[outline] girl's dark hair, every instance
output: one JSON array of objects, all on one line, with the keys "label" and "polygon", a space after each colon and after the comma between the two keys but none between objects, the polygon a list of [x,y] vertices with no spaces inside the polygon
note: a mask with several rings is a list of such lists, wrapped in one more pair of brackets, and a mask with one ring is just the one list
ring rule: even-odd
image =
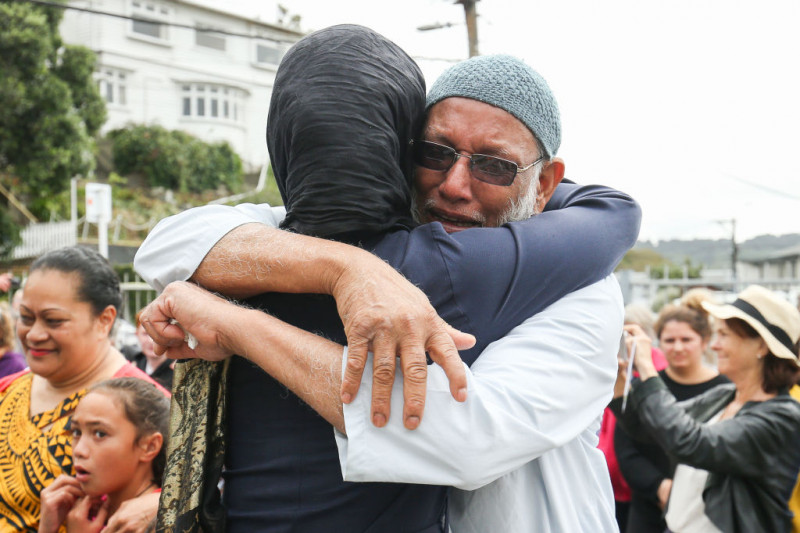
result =
[{"label": "girl's dark hair", "polygon": [[106,259],[94,249],[76,246],[62,248],[46,253],[35,260],[30,267],[31,273],[37,270],[54,270],[69,274],[73,273],[77,274],[80,280],[76,293],[79,301],[86,302],[91,305],[96,317],[108,306],[112,305],[119,312],[122,301],[119,278]]},{"label": "girl's dark hair", "polygon": [[681,301],[679,305],[671,305],[664,308],[659,315],[655,325],[656,335],[659,340],[666,324],[673,321],[687,323],[706,343],[711,338],[712,330],[708,314],[702,306],[702,302],[708,299],[704,293],[690,291]]},{"label": "girl's dark hair", "polygon": [[5,349],[13,349],[15,340],[14,337],[14,321],[12,315],[12,311],[6,302],[0,302],[0,356],[1,358]]},{"label": "girl's dark hair", "polygon": [[[770,393],[776,393],[783,389],[787,389],[796,384],[800,375],[800,370],[796,361],[776,356],[770,352],[764,357],[762,386],[765,392]],[[738,318],[731,318],[724,321],[729,328],[740,337],[756,339],[762,337],[757,331],[745,321]],[[799,346],[795,344],[792,351],[797,355]]]},{"label": "girl's dark hair", "polygon": [[152,462],[153,480],[160,488],[162,483],[166,460],[167,439],[169,431],[169,416],[170,400],[152,383],[135,377],[123,377],[103,381],[92,386],[88,392],[106,392],[111,394],[121,403],[126,417],[137,429],[137,439],[158,432],[163,436],[162,448]]}]

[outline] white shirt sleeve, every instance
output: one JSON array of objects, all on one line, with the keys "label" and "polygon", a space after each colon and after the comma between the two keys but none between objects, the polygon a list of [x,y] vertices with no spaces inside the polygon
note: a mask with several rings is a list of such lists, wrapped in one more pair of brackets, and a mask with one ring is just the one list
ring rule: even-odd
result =
[{"label": "white shirt sleeve", "polygon": [[240,225],[255,222],[277,227],[284,218],[286,212],[284,206],[272,207],[267,204],[253,204],[248,203],[235,206],[209,205],[194,208],[161,220],[149,234],[136,253],[134,260],[134,268],[144,280],[160,293],[170,282],[189,279],[214,245],[228,233]]},{"label": "white shirt sleeve", "polygon": [[600,415],[610,400],[617,371],[616,354],[623,323],[623,308],[620,290],[616,277],[612,276],[566,296],[487,347],[468,371],[468,400],[461,404],[452,399],[446,376],[438,365],[428,366],[427,395],[423,419],[417,431],[406,430],[402,424],[402,377],[398,371],[392,393],[392,415],[387,425],[380,429],[371,424],[370,410],[372,377],[371,362],[367,363],[358,395],[352,403],[344,406],[346,435],[336,432],[342,471],[345,481],[376,481],[448,485],[467,490],[478,488],[575,438]]}]

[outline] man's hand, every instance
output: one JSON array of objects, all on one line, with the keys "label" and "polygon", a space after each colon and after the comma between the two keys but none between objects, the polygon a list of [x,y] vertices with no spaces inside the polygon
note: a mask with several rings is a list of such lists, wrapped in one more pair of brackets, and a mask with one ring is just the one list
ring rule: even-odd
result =
[{"label": "man's hand", "polygon": [[155,517],[157,512],[160,493],[150,493],[123,502],[119,508],[108,521],[103,533],[146,533]]},{"label": "man's hand", "polygon": [[56,533],[77,501],[84,495],[79,483],[74,477],[63,474],[55,479],[52,483],[41,491],[41,510],[40,521],[38,533]]},{"label": "man's hand", "polygon": [[[211,361],[223,360],[234,353],[235,348],[229,345],[225,336],[221,334],[225,326],[235,323],[235,313],[242,310],[235,305],[191,283],[185,282],[174,282],[169,284],[161,295],[144,309],[140,317],[141,323],[154,342],[154,352],[159,355],[164,354],[173,359],[199,358]],[[198,344],[193,350],[185,341],[187,332],[194,336]]]},{"label": "man's hand", "polygon": [[426,350],[434,362],[441,366],[449,379],[451,392],[456,401],[466,400],[467,383],[462,361],[456,349],[467,349],[475,345],[474,337],[454,329],[441,319],[424,294],[390,266],[375,256],[365,255],[360,257],[335,280],[332,292],[345,328],[348,345],[348,357],[341,393],[343,403],[350,403],[357,393],[369,350],[374,353],[374,367],[372,404],[373,422],[378,428],[386,425],[390,412],[390,400],[395,371],[395,359],[399,357],[404,380],[404,426],[409,429],[415,429],[421,421],[425,400],[427,372]]}]

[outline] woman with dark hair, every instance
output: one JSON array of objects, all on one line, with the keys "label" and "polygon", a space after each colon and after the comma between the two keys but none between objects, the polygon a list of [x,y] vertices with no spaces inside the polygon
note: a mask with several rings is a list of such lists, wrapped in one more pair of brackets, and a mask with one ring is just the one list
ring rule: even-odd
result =
[{"label": "woman with dark hair", "polygon": [[[664,307],[655,324],[655,334],[667,363],[665,368],[659,369],[658,375],[677,401],[688,400],[729,381],[714,368],[704,364],[703,359],[712,334],[712,329],[708,314],[701,305],[706,299],[699,293],[691,292],[679,304]],[[620,470],[631,488],[631,500],[625,533],[662,533],[666,527],[663,515],[672,485],[674,468],[665,452],[657,442],[640,442],[629,436],[623,428],[618,426],[615,431],[614,440]]]},{"label": "woman with dark hair", "polygon": [[[778,533],[790,531],[792,515],[787,506],[800,464],[800,404],[787,393],[798,376],[798,340],[800,336],[800,311],[764,287],[752,286],[744,290],[732,305],[702,304],[717,320],[712,348],[717,353],[719,370],[733,382],[720,385],[689,401],[677,403],[655,370],[649,357],[635,357],[635,364],[642,381],[636,384],[628,400],[626,413],[621,412],[621,390],[617,386],[612,406],[632,436],[644,431],[663,448],[676,465],[665,521],[671,532]],[[648,354],[650,340],[638,327],[626,327],[637,346],[637,353]]]},{"label": "woman with dark hair", "polygon": [[[115,377],[132,376],[153,382],[150,378],[130,364],[112,345],[109,335],[122,301],[118,277],[107,261],[94,250],[77,247],[67,247],[47,253],[32,264],[21,303],[18,331],[29,369],[0,379],[0,478],[0,530],[31,530],[37,528],[40,517],[40,491],[62,474],[73,474],[71,440],[66,430],[73,412],[88,388],[96,383]],[[144,496],[108,525],[111,532],[124,521],[132,523],[142,519],[142,510],[151,510],[148,522],[155,516],[158,498]],[[142,522],[140,531],[148,525]]]}]

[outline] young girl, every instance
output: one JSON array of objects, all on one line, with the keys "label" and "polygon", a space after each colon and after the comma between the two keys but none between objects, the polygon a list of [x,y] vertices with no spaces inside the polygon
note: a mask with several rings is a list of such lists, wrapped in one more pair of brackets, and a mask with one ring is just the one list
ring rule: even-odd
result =
[{"label": "young girl", "polygon": [[159,491],[166,458],[165,436],[168,432],[169,400],[151,383],[135,378],[116,378],[99,383],[92,387],[76,408],[71,420],[72,446],[75,477],[62,475],[41,492],[41,517],[38,533],[56,533],[63,524],[68,532],[93,533],[101,530],[109,519],[125,501],[150,492]]}]

